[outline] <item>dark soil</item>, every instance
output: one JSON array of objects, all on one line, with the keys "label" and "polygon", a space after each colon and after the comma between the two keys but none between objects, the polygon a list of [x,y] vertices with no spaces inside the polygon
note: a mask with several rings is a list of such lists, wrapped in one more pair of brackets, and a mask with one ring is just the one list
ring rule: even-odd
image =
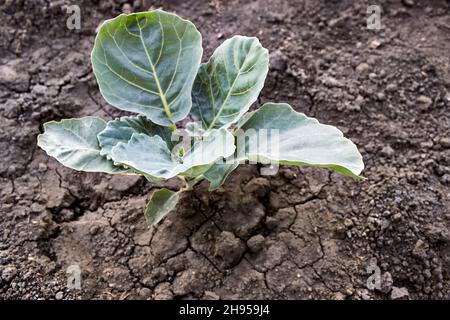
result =
[{"label": "dark soil", "polygon": [[[66,29],[66,7],[76,1],[0,0],[0,265],[0,299],[36,299],[40,298],[173,299],[187,298],[210,299],[272,298],[293,299],[389,299],[393,298],[450,299],[450,3],[446,1],[409,0],[359,1],[341,0],[167,1],[87,1],[78,2],[82,12],[81,31]],[[288,102],[297,110],[338,127],[359,146],[365,160],[364,181],[355,181],[320,169],[283,167],[277,176],[260,176],[258,166],[243,166],[231,175],[224,187],[213,193],[206,192],[207,184],[203,182],[194,193],[187,194],[179,208],[156,228],[149,227],[143,216],[146,201],[154,186],[142,178],[81,173],[63,167],[36,147],[36,137],[47,120],[93,115],[110,119],[123,114],[102,100],[91,69],[89,57],[97,27],[100,22],[130,8],[137,12],[151,6],[175,12],[195,23],[203,35],[206,59],[223,40],[235,34],[256,35],[271,52],[271,69],[259,103],[267,101]],[[370,3],[382,6],[382,31],[366,29],[367,7]],[[81,290],[67,289],[67,267],[80,265],[82,276]],[[381,269],[381,286],[373,291],[367,285],[369,266]],[[177,180],[163,184],[172,189],[177,188]]]}]

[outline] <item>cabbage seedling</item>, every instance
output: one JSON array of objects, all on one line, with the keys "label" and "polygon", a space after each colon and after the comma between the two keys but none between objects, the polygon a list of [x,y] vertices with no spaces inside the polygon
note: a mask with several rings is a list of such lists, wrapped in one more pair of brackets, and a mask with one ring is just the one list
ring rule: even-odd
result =
[{"label": "cabbage seedling", "polygon": [[[162,188],[153,192],[144,215],[154,225],[176,207],[181,192],[189,190],[197,183],[205,179],[210,182],[210,192],[220,187],[228,175],[241,163],[252,161],[264,163],[324,167],[357,179],[363,168],[362,158],[355,145],[336,128],[326,125],[295,111],[290,105],[282,103],[266,103],[255,111],[247,112],[263,88],[269,65],[268,52],[255,37],[235,36],[223,42],[206,63],[201,63],[202,51],[202,35],[191,22],[161,10],[124,14],[104,22],[98,32],[91,56],[92,65],[101,93],[107,102],[122,110],[137,114],[108,121],[92,116],[44,123],[44,133],[38,136],[38,145],[63,165],[79,171],[142,175],[152,182],[178,177],[186,183],[178,192]],[[193,121],[183,127],[179,122],[189,116]],[[182,137],[190,137],[188,143]]]}]

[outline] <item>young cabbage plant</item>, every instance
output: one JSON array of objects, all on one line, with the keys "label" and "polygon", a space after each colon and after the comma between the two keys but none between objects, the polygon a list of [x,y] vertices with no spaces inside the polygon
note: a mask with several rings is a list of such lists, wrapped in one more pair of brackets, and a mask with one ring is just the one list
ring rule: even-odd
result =
[{"label": "young cabbage plant", "polygon": [[[183,179],[186,186],[178,191],[162,189],[153,192],[144,215],[154,225],[176,207],[181,192],[191,189],[197,183],[205,179],[210,182],[210,192],[220,187],[226,178],[239,164],[248,161],[264,163],[324,167],[357,179],[363,168],[362,158],[355,145],[336,128],[319,122],[298,112],[286,103],[266,103],[255,111],[247,112],[263,88],[269,65],[268,52],[255,37],[235,36],[223,42],[206,63],[202,63],[202,36],[191,22],[161,10],[121,15],[103,23],[96,37],[91,59],[93,68],[101,93],[107,102],[120,109],[137,115],[125,116],[108,122],[93,116],[44,123],[44,133],[38,136],[38,145],[63,165],[79,171],[142,175],[152,183],[176,177]],[[187,117],[193,120],[182,129],[180,121]],[[187,135],[190,139],[181,139]]]}]

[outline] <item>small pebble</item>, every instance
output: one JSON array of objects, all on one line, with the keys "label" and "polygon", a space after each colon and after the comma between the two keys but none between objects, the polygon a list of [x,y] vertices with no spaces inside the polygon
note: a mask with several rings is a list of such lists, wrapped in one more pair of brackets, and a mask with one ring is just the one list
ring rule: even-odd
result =
[{"label": "small pebble", "polygon": [[380,47],[381,46],[381,42],[378,40],[372,40],[370,44],[369,45],[370,48],[372,49],[376,49]]},{"label": "small pebble", "polygon": [[427,97],[428,96],[420,95],[416,100],[419,105],[420,110],[424,111],[428,110],[432,103],[433,102],[431,98]]},{"label": "small pebble", "polygon": [[365,72],[365,71],[369,70],[369,65],[366,63],[362,63],[360,64],[356,67],[356,71],[357,71],[361,73]]},{"label": "small pebble", "polygon": [[220,300],[220,296],[213,292],[209,291],[205,291],[203,297],[204,300]]},{"label": "small pebble", "polygon": [[48,169],[46,164],[44,163],[39,163],[38,168],[39,172],[44,172],[48,170],[46,169]]},{"label": "small pebble", "polygon": [[122,12],[128,14],[130,14],[132,12],[132,8],[130,4],[128,3],[124,3],[126,4],[123,4],[122,8]]},{"label": "small pebble", "polygon": [[391,298],[393,300],[405,300],[409,299],[409,293],[407,289],[408,288],[402,287],[400,288],[396,287],[392,287]]},{"label": "small pebble", "polygon": [[247,242],[247,246],[249,247],[250,251],[254,253],[259,252],[262,248],[264,244],[264,238],[262,235],[258,234],[250,238]]},{"label": "small pebble", "polygon": [[353,225],[353,221],[350,219],[346,218],[344,221],[344,225],[348,228],[352,227]]}]

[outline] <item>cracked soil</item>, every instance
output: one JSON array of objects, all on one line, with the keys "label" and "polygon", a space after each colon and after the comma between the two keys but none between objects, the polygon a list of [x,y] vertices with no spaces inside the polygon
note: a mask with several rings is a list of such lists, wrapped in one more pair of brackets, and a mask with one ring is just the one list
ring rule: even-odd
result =
[{"label": "cracked soil", "polygon": [[[362,1],[337,0],[169,1],[96,1],[0,0],[0,204],[0,299],[93,299],[406,299],[450,299],[450,1],[405,1],[396,0]],[[365,160],[364,181],[354,181],[322,169],[282,167],[275,176],[261,176],[257,166],[245,165],[236,170],[219,190],[208,194],[206,182],[185,195],[177,209],[157,227],[149,227],[143,216],[144,204],[155,187],[179,188],[179,181],[169,181],[156,186],[139,177],[81,173],[63,167],[36,147],[36,138],[46,121],[94,114],[109,119],[126,114],[106,104],[100,94],[91,69],[89,57],[98,24],[126,10],[140,11],[151,6],[175,12],[195,23],[203,34],[204,61],[223,40],[236,34],[257,36],[270,51],[271,67],[265,87],[256,107],[267,101],[288,102],[298,111],[338,127],[357,144]],[[366,29],[367,6],[375,2],[382,7],[382,30]],[[75,3],[81,7],[81,31],[66,29],[66,7]],[[67,267],[76,264],[82,273],[82,290],[67,289]],[[381,286],[373,291],[367,285],[370,265],[380,269]]]}]

